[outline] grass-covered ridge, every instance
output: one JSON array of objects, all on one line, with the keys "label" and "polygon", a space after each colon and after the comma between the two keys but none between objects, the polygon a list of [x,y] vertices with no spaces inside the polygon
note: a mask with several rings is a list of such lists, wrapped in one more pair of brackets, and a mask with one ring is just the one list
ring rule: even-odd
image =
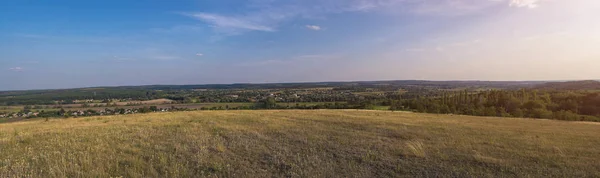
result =
[{"label": "grass-covered ridge", "polygon": [[167,113],[63,119],[39,120],[0,124],[0,177],[21,177],[25,176],[42,177],[194,177],[198,176],[253,177],[287,176],[294,177],[386,177],[394,176],[461,177],[596,177],[600,175],[600,124],[539,120],[420,114],[402,112],[330,110],[305,111],[287,110],[283,111],[212,111]]}]

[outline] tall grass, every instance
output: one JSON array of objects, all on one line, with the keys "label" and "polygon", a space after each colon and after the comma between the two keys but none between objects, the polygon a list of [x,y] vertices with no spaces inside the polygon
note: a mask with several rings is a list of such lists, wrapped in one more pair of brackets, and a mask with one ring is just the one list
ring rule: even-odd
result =
[{"label": "tall grass", "polygon": [[0,124],[0,177],[223,177],[600,177],[600,125],[587,123],[518,119],[507,119],[461,116],[420,114],[401,112],[333,110],[301,111],[290,110],[282,111],[214,111],[167,113],[63,119],[38,120]]}]

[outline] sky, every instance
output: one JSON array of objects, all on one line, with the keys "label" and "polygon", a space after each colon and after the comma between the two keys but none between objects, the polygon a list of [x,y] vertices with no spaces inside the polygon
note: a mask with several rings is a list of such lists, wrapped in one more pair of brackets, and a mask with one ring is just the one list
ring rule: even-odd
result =
[{"label": "sky", "polygon": [[495,81],[518,80],[573,80],[600,79],[600,1],[596,0],[168,0],[109,0],[97,1],[63,0],[44,1],[28,0],[1,0],[0,5],[0,90],[46,89],[103,86],[121,86],[163,84],[206,84],[392,80],[490,80]]}]

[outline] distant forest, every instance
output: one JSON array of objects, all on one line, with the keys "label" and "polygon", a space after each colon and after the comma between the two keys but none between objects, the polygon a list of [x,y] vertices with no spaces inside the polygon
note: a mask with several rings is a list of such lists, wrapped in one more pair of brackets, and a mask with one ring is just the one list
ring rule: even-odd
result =
[{"label": "distant forest", "polygon": [[438,97],[422,97],[406,100],[400,100],[392,102],[390,110],[408,110],[420,112],[447,114],[457,114],[481,116],[516,117],[522,117],[552,119],[576,121],[600,121],[600,92],[584,91],[554,91],[532,90],[523,89],[521,90],[505,91],[499,90],[487,91],[475,93],[463,92],[444,93]]},{"label": "distant forest", "polygon": [[[257,103],[251,107],[242,107],[234,109],[378,109],[400,110],[431,113],[507,117],[522,117],[582,121],[600,121],[600,81],[540,82],[509,82],[467,81],[420,81],[413,80],[409,81],[338,82],[266,84],[197,85],[165,86],[160,85],[152,86],[108,87],[54,90],[8,91],[0,92],[0,106],[24,106],[31,108],[36,105],[44,105],[59,109],[64,105],[93,99],[95,103],[104,103],[106,107],[112,102],[141,101],[166,98],[180,104],[189,103]],[[309,106],[296,104],[300,102],[315,102]],[[288,103],[285,107],[277,103]]]}]

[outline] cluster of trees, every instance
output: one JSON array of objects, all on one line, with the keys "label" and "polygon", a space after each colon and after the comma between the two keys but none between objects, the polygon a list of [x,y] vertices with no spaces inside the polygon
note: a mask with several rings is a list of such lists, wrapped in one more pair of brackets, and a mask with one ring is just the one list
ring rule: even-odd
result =
[{"label": "cluster of trees", "polygon": [[600,121],[600,93],[596,92],[576,91],[544,91],[521,89],[523,90],[506,90],[494,91],[472,92],[467,91],[443,93],[433,97],[420,97],[412,99],[398,100],[391,101],[391,110],[409,110],[419,112],[450,114],[458,114],[482,116],[517,117],[523,117],[553,119],[580,121]]},{"label": "cluster of trees", "polygon": [[78,89],[56,90],[45,90],[27,91],[5,92],[0,92],[0,105],[42,105],[65,104],[74,104],[73,100],[92,100],[90,99],[99,100],[122,99],[145,100],[157,99],[163,97],[165,92],[148,90],[109,88],[99,88],[93,89]]}]

